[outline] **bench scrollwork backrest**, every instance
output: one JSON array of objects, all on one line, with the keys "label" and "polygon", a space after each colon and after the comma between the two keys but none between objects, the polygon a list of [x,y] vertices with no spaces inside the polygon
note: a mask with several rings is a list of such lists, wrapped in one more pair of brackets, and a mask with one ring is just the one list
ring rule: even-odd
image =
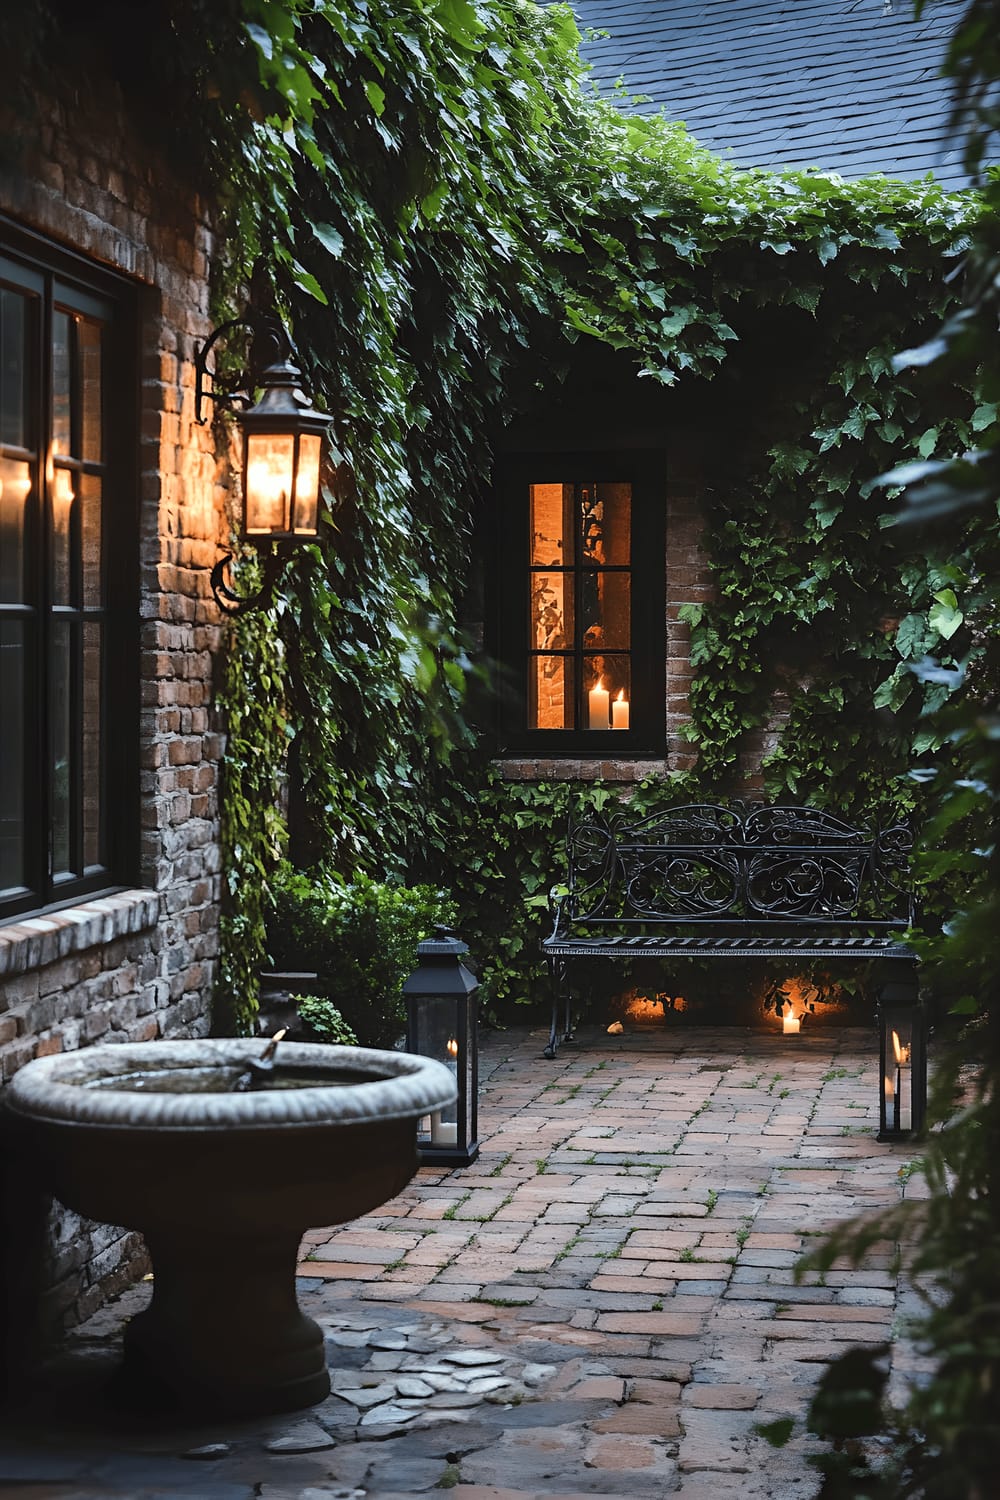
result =
[{"label": "bench scrollwork backrest", "polygon": [[913,839],[904,823],[881,831],[855,826],[822,809],[735,802],[729,805],[687,804],[632,821],[624,814],[576,818],[568,832],[569,894],[565,916],[576,921],[684,922],[705,920],[828,923],[866,921],[903,928],[913,920],[908,868]]}]

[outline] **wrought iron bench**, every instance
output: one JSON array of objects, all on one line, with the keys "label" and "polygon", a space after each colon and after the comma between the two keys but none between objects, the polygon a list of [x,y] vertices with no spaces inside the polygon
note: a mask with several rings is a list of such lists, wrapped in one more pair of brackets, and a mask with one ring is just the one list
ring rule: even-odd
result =
[{"label": "wrought iron bench", "polygon": [[545,1057],[557,1055],[559,1003],[565,1002],[564,1041],[573,1040],[568,967],[580,959],[620,960],[689,958],[719,960],[782,959],[862,962],[876,960],[897,1001],[917,1003],[916,957],[902,936],[914,923],[914,897],[910,876],[911,834],[903,823],[882,830],[854,827],[824,810],[736,802],[725,805],[685,804],[630,823],[625,814],[608,819],[595,815],[571,821],[567,838],[567,880],[549,897],[555,925],[542,945],[552,981],[552,1025]]}]

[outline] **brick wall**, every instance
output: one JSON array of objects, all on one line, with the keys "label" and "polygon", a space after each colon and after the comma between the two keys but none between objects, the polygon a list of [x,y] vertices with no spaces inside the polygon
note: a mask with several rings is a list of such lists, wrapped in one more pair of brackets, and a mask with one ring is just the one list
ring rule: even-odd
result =
[{"label": "brick wall", "polygon": [[[99,1042],[205,1033],[218,944],[219,867],[218,782],[222,737],[213,712],[213,679],[221,644],[220,621],[207,582],[224,536],[227,468],[217,460],[210,428],[194,424],[192,348],[209,330],[209,265],[214,246],[209,209],[144,148],[140,149],[112,90],[90,80],[86,92],[41,102],[34,121],[0,121],[17,148],[0,169],[0,209],[17,223],[133,278],[145,289],[141,299],[140,571],[141,575],[140,854],[138,888],[57,912],[0,926],[0,1073],[5,1080],[30,1057]],[[140,1241],[118,1229],[82,1224],[56,1205],[33,1227],[27,1185],[14,1167],[7,1186],[8,1256],[24,1254],[34,1233],[46,1268],[42,1278],[47,1321],[81,1319],[143,1261]],[[24,1266],[7,1265],[6,1281],[24,1289]]]}]

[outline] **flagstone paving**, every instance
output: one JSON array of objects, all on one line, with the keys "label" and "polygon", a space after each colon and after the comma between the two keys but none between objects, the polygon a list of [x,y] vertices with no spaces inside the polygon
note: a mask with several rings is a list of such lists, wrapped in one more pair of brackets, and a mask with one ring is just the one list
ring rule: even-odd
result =
[{"label": "flagstone paving", "polygon": [[[306,1234],[301,1250],[299,1300],[326,1332],[333,1393],[307,1412],[242,1423],[166,1423],[157,1412],[126,1417],[109,1404],[102,1381],[118,1353],[121,1327],[149,1296],[149,1287],[136,1288],[72,1334],[41,1409],[36,1398],[7,1430],[0,1449],[3,1500],[86,1500],[117,1494],[139,1500],[180,1494],[212,1500],[388,1500],[444,1488],[460,1500],[599,1499],[603,1496],[812,1500],[820,1487],[803,1418],[825,1361],[853,1345],[892,1344],[895,1384],[919,1374],[920,1363],[895,1326],[903,1298],[885,1244],[864,1265],[796,1276],[796,1263],[829,1226],[917,1191],[907,1146],[877,1141],[877,1040],[873,1032],[835,1028],[795,1037],[687,1027],[612,1036],[591,1029],[553,1060],[542,1059],[543,1034],[522,1029],[484,1037],[481,1061],[481,1156],[466,1170],[424,1169],[400,1196],[363,1220]],[[781,1417],[795,1420],[791,1441],[777,1450],[757,1430]]]}]

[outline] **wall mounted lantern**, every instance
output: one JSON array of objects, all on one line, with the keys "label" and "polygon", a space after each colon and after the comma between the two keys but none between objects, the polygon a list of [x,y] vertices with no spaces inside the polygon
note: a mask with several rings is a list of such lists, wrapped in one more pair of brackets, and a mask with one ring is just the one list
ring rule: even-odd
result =
[{"label": "wall mounted lantern", "polygon": [[[239,595],[224,581],[233,554],[227,553],[212,569],[211,588],[217,603],[226,614],[238,614],[268,603],[282,568],[295,545],[314,540],[318,534],[320,480],[324,438],[331,418],[313,408],[302,387],[302,377],[294,361],[297,356],[274,304],[271,284],[260,262],[252,272],[250,298],[242,314],[215,329],[204,343],[195,348],[195,420],[205,423],[204,402],[213,401],[232,411],[243,433],[242,482],[239,540],[258,549],[263,575],[262,587],[254,595]],[[247,368],[231,387],[215,380],[214,372],[209,372],[207,358],[219,339],[245,327],[251,336]],[[205,390],[205,375],[213,373],[213,390]]]},{"label": "wall mounted lantern", "polygon": [[927,1087],[925,1018],[913,982],[895,981],[884,985],[879,995],[878,1012],[880,1035],[880,1125],[878,1139],[884,1141],[903,1140],[920,1131],[924,1123]]},{"label": "wall mounted lantern", "polygon": [[421,1164],[456,1167],[471,1164],[479,1154],[478,1129],[478,1083],[477,980],[460,960],[469,950],[448,928],[438,927],[433,937],[418,944],[418,967],[402,986],[407,1006],[406,1050],[440,1061],[456,1075],[457,1101],[419,1121],[417,1143]]}]

